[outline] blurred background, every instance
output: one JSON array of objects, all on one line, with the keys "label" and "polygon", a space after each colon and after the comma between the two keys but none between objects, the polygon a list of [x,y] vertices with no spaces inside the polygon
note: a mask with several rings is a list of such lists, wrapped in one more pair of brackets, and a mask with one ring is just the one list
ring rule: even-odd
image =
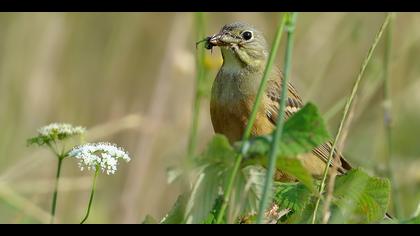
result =
[{"label": "blurred background", "polygon": [[[88,127],[87,141],[112,141],[125,148],[133,159],[129,164],[122,163],[114,176],[103,175],[99,177],[93,208],[88,223],[140,223],[148,213],[159,221],[168,211],[183,188],[179,183],[167,183],[167,168],[179,167],[186,154],[194,98],[197,36],[194,13],[0,13],[0,223],[48,223],[50,204],[57,159],[46,148],[26,147],[26,139],[35,135],[38,128],[53,122],[65,122]],[[332,135],[337,128],[345,98],[348,94],[375,35],[385,17],[385,13],[301,13],[298,18],[293,60],[292,81],[304,99],[317,105],[327,121]],[[418,135],[420,131],[420,13],[399,13],[394,23],[390,76],[393,121],[392,126],[392,169],[396,177],[395,185],[401,200],[401,214],[409,218],[420,202],[420,145]],[[345,155],[354,166],[359,166],[373,174],[385,176],[387,147],[383,118],[383,39],[369,64],[357,98],[355,112],[344,149]],[[93,173],[80,172],[75,160],[65,160],[63,168],[57,212],[57,223],[78,223],[86,210]],[[205,31],[208,36],[216,33],[225,24],[235,21],[245,21],[260,29],[271,44],[279,18],[278,13],[205,13]],[[199,123],[197,152],[201,152],[213,134],[209,111],[209,98],[202,99]],[[215,47],[213,53],[206,51],[206,65],[209,72],[206,85],[207,92],[222,62],[219,49]],[[283,40],[277,64],[282,67],[284,44]]]}]

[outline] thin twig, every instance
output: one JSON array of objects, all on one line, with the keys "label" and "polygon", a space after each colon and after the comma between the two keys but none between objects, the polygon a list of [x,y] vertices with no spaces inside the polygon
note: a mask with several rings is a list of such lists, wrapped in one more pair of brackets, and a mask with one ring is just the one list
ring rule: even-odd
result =
[{"label": "thin twig", "polygon": [[376,35],[373,43],[368,52],[366,57],[363,62],[362,65],[352,89],[351,93],[346,103],[337,133],[333,143],[329,157],[323,173],[323,177],[321,183],[319,187],[319,194],[313,213],[312,220],[312,224],[316,223],[316,218],[323,191],[324,191],[326,179],[327,178],[328,170],[331,164],[334,151],[337,145],[337,143],[343,129],[343,127],[354,98],[358,90],[359,84],[363,76],[365,70],[379,41],[385,29],[389,23],[390,19],[390,14],[388,14],[383,23],[380,29]]}]

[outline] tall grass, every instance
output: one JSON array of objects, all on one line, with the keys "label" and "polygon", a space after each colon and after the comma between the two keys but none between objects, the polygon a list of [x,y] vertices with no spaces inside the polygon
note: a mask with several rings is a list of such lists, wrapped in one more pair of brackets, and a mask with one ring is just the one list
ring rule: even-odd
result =
[{"label": "tall grass", "polygon": [[[186,157],[188,137],[191,131],[191,94],[198,81],[193,69],[196,52],[194,45],[195,34],[189,23],[196,13],[0,13],[0,47],[2,52],[0,56],[0,155],[0,223],[50,223],[51,199],[55,182],[56,164],[55,159],[47,158],[44,150],[30,151],[22,142],[34,128],[49,121],[67,118],[81,124],[96,126],[88,134],[87,139],[93,141],[107,139],[127,144],[131,153],[138,158],[129,166],[123,168],[127,171],[104,181],[113,185],[97,185],[98,189],[103,193],[94,208],[101,214],[90,215],[89,222],[132,223],[141,221],[147,213],[156,218],[165,214],[181,191],[179,183],[167,184],[165,169],[180,162]],[[371,144],[371,136],[365,135],[374,124],[384,130],[383,115],[379,102],[384,102],[374,95],[368,109],[352,128],[347,152],[354,164],[370,170],[387,162],[371,154],[368,159],[358,154],[387,152],[391,160],[389,164],[399,182],[392,181],[394,189],[393,200],[399,197],[401,206],[390,211],[407,211],[418,205],[418,150],[415,139],[420,131],[417,124],[419,114],[416,108],[419,104],[416,92],[420,72],[415,64],[420,60],[418,43],[420,34],[418,13],[398,14],[392,39],[395,48],[390,48],[388,89],[392,81],[391,94],[386,95],[392,102],[392,128],[389,136],[385,133],[384,137],[392,141],[391,151]],[[296,87],[302,92],[303,98],[311,98],[325,112],[351,86],[345,86],[354,79],[359,58],[364,58],[367,35],[375,33],[384,13],[300,13],[294,52],[297,82]],[[90,177],[78,178],[79,169],[63,165],[60,179],[55,222],[73,222],[80,219],[80,209],[85,209],[88,199],[80,198],[78,192],[82,191],[88,194],[92,183]],[[205,25],[208,31],[218,28],[223,24],[238,20],[256,24],[268,35],[274,35],[278,14],[256,13],[205,13]],[[194,139],[197,143],[195,152],[199,152],[198,144],[211,138],[213,131],[207,111],[209,106],[205,98],[201,99],[200,130]],[[314,79],[314,74],[319,76],[322,85],[327,85],[331,92],[319,95],[325,89],[315,85],[311,97],[307,92]],[[347,100],[343,99],[329,114],[331,124],[340,121],[335,112],[341,113]],[[102,203],[116,200],[121,203],[111,206]],[[310,50],[319,47],[317,53],[307,54]],[[337,24],[337,18],[343,23]]]},{"label": "tall grass", "polygon": [[392,137],[392,101],[390,97],[390,60],[392,53],[392,43],[394,23],[395,17],[395,13],[390,13],[390,20],[388,28],[386,32],[385,39],[385,43],[383,61],[383,89],[384,99],[383,103],[384,109],[384,126],[386,134],[386,148],[387,146],[386,162],[387,174],[391,181],[392,185],[392,206],[396,217],[400,217],[402,208],[400,201],[397,184],[392,167],[393,146]]},{"label": "tall grass", "polygon": [[[257,223],[259,224],[263,223],[264,218],[264,214],[268,204],[270,198],[274,175],[276,167],[276,162],[278,150],[278,144],[282,136],[285,119],[284,120],[285,109],[288,91],[288,83],[291,73],[292,53],[296,20],[297,16],[297,13],[290,13],[284,16],[287,16],[285,25],[287,32],[287,40],[285,57],[284,74],[284,78],[282,82],[281,93],[280,105],[278,113],[279,114],[276,123],[277,125],[275,131],[268,158],[269,158],[269,162],[268,169],[266,175],[263,192],[257,217]],[[277,49],[277,45],[273,49],[273,53],[275,53]]]},{"label": "tall grass", "polygon": [[[190,161],[193,155],[196,148],[198,123],[200,110],[201,101],[203,93],[203,81],[205,78],[206,71],[204,65],[205,51],[205,47],[199,47],[197,54],[196,69],[197,67],[195,86],[195,93],[193,103],[193,109],[192,120],[189,137],[188,146],[188,152],[187,154]],[[203,12],[195,13],[195,17],[197,38],[200,40],[205,37],[205,16]]]},{"label": "tall grass", "polygon": [[359,85],[363,77],[363,75],[376,47],[381,39],[382,35],[389,23],[391,18],[391,14],[388,14],[385,19],[374,39],[374,41],[369,49],[365,58],[363,62],[354,84],[350,95],[346,103],[336,136],[332,145],[331,151],[329,155],[328,160],[323,173],[323,177],[318,189],[319,195],[317,199],[315,207],[313,212],[312,221],[313,225],[316,221],[317,213],[325,186],[325,184],[327,177],[328,171],[333,159],[333,153],[336,148],[342,133],[344,125],[348,116],[352,103],[355,97],[359,87]]},{"label": "tall grass", "polygon": [[[283,16],[279,22],[275,36],[270,54],[264,72],[256,97],[251,114],[248,121],[246,128],[243,135],[242,140],[246,140],[249,139],[253,125],[256,119],[257,112],[259,108],[261,99],[265,91],[266,86],[271,70],[273,66],[278,49],[285,24],[287,18],[287,14],[283,14]],[[228,184],[224,192],[223,202],[221,206],[220,210],[216,218],[216,222],[218,225],[222,221],[232,192],[235,179],[240,168],[240,165],[243,159],[243,154],[245,147],[243,143],[241,147],[241,152],[237,155],[234,167],[228,180]]]}]

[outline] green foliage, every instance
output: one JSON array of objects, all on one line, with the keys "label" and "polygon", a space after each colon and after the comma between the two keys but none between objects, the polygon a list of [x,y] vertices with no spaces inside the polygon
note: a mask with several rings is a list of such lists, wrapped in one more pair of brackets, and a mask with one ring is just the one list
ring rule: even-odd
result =
[{"label": "green foliage", "polygon": [[39,146],[41,146],[45,144],[48,144],[54,140],[61,140],[67,137],[60,136],[61,139],[59,139],[58,135],[54,137],[40,135],[38,136],[27,139],[27,144],[28,146],[36,144]]},{"label": "green foliage", "polygon": [[200,173],[190,195],[186,208],[186,223],[200,223],[204,221],[207,217],[209,213],[214,205],[216,198],[218,197],[220,185],[222,184],[221,180],[224,176],[224,172],[221,166],[217,165],[210,165],[205,167],[202,173]]},{"label": "green foliage", "polygon": [[277,162],[277,168],[288,175],[294,176],[297,179],[309,189],[312,191],[314,190],[313,178],[312,177],[305,168],[304,168],[299,160],[295,158],[279,158]]},{"label": "green foliage", "polygon": [[166,216],[162,219],[160,223],[163,224],[179,224],[184,223],[185,208],[188,200],[186,195],[185,194],[181,194],[183,195],[180,195],[171,209]]},{"label": "green foliage", "polygon": [[284,129],[284,133],[280,144],[279,150],[280,156],[295,156],[302,153],[310,152],[313,148],[318,146],[327,141],[330,137],[324,122],[316,106],[311,103],[308,103],[299,111],[288,120],[285,124]]},{"label": "green foliage", "polygon": [[[329,135],[323,120],[316,107],[312,104],[308,103],[285,123],[283,136],[279,143],[279,157],[276,164],[277,168],[287,174],[295,177],[310,189],[314,189],[312,177],[303,167],[300,161],[294,157],[300,154],[309,152],[314,148],[320,145],[328,140]],[[270,147],[272,139],[272,135],[267,135],[265,136],[257,137],[250,140],[247,144],[248,149],[244,163],[245,164],[255,164],[257,163],[263,166],[266,166],[268,161],[266,157],[267,157]]]},{"label": "green foliage", "polygon": [[80,126],[74,126],[70,124],[62,123],[53,123],[46,126],[42,127],[38,130],[38,135],[27,140],[27,144],[30,145],[36,144],[40,146],[45,145],[43,144],[49,145],[56,142],[57,141],[62,141],[71,137],[77,136],[79,135],[83,135],[85,131],[85,128]]},{"label": "green foliage", "polygon": [[[331,209],[330,223],[370,223],[381,222],[385,215],[389,203],[390,191],[390,184],[387,179],[372,177],[360,169],[355,169],[342,176],[338,176],[336,181],[333,201]],[[296,184],[278,183],[276,189],[275,202],[282,208],[290,208],[293,212],[286,221],[288,223],[310,223],[311,216],[315,205],[316,198],[302,183]],[[318,211],[318,220],[322,219],[321,211]]]},{"label": "green foliage", "polygon": [[215,164],[219,164],[228,166],[233,164],[234,158],[236,156],[236,152],[230,144],[228,140],[224,135],[216,134],[213,138],[208,145],[207,149],[197,158],[197,163],[200,167],[202,165]]},{"label": "green foliage", "polygon": [[266,176],[266,170],[260,166],[256,165],[248,165],[241,170],[236,180],[231,199],[230,199],[228,212],[229,222],[233,222],[237,221],[239,217],[249,215],[254,213],[258,210],[259,202],[261,198],[263,189],[265,174]]},{"label": "green foliage", "polygon": [[365,172],[359,169],[353,169],[344,175],[337,178],[334,193],[335,198],[333,202],[335,206],[333,209],[331,218],[333,223],[365,223],[378,222],[383,219],[388,207],[390,196],[391,185],[388,179],[370,176]]},{"label": "green foliage", "polygon": [[[294,178],[300,182],[284,183],[276,182],[272,189],[273,201],[278,207],[278,212],[288,210],[289,212],[281,217],[278,223],[310,223],[318,194],[315,190],[315,181],[302,165],[297,155],[309,152],[314,148],[327,141],[329,137],[324,123],[315,106],[309,103],[286,122],[283,137],[280,141],[280,153],[276,163],[277,170]],[[233,168],[236,156],[240,150],[231,146],[226,137],[216,134],[203,153],[196,158],[197,170],[196,177],[190,192],[178,200],[172,210],[161,223],[203,223],[210,224],[214,223],[222,202],[221,191],[226,184],[229,175]],[[354,169],[343,175],[337,177],[332,201],[330,223],[364,223],[381,222],[385,215],[390,197],[390,182],[386,179],[373,177],[359,169]],[[241,222],[251,223],[255,222],[255,213],[258,209],[262,194],[266,172],[265,167],[268,161],[267,156],[272,138],[271,134],[253,138],[244,143],[245,147],[242,151],[244,158],[240,171],[234,183],[234,187],[223,222]],[[322,211],[318,211],[318,222],[322,217]],[[241,143],[236,143],[234,147],[241,146]]]},{"label": "green foliage", "polygon": [[[205,224],[212,224],[216,223],[216,217],[218,214],[223,201],[223,197],[221,196],[219,196],[216,200],[214,205],[211,211],[208,215],[206,219],[201,223]],[[223,223],[225,223],[224,221]]]},{"label": "green foliage", "polygon": [[220,191],[220,187],[223,186],[223,180],[227,177],[228,171],[232,167],[236,153],[229,143],[226,137],[217,134],[211,141],[202,155],[198,157],[198,163],[200,171],[193,186],[189,199],[186,206],[186,223],[200,223],[206,220],[215,203]]},{"label": "green foliage", "polygon": [[[330,137],[324,122],[315,105],[308,103],[291,117],[285,123],[283,136],[279,143],[279,151],[278,153],[279,157],[294,157],[300,154],[309,152],[314,148],[326,142]],[[248,147],[248,156],[262,156],[268,153],[272,139],[272,134],[268,135],[253,138],[245,142],[249,142]]]},{"label": "green foliage", "polygon": [[291,210],[290,216],[287,218],[286,222],[291,223],[297,220],[297,218],[302,216],[306,207],[310,202],[311,197],[312,193],[306,186],[300,183],[287,183],[275,182],[275,191],[274,202],[282,209],[286,209],[286,208]]}]

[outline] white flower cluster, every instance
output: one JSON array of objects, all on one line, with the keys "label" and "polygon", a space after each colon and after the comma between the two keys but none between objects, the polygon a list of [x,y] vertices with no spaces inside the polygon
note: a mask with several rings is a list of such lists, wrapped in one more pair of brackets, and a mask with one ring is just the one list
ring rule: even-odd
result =
[{"label": "white flower cluster", "polygon": [[83,134],[86,130],[86,128],[79,126],[74,127],[70,124],[64,123],[53,123],[46,126],[42,127],[38,129],[38,133],[42,136],[51,136],[55,135],[68,136],[78,135]]},{"label": "white flower cluster", "polygon": [[95,171],[97,167],[101,168],[102,172],[106,172],[108,175],[116,172],[119,158],[128,162],[131,160],[127,153],[121,148],[116,146],[115,144],[107,143],[88,143],[74,148],[69,152],[69,156],[79,159],[79,163],[78,164],[82,172],[85,168]]}]

